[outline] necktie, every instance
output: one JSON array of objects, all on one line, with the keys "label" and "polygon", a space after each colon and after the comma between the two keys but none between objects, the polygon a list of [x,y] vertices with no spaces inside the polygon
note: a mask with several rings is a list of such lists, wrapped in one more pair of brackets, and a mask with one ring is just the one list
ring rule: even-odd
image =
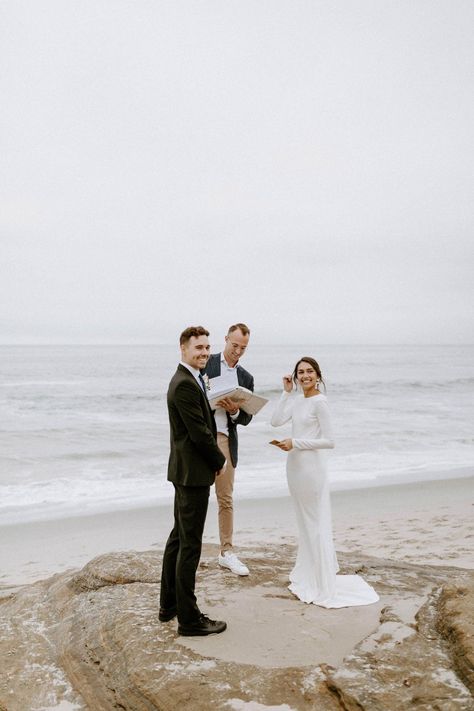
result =
[{"label": "necktie", "polygon": [[200,383],[205,395],[207,395],[205,382],[201,374],[200,373],[198,377],[200,382]]}]

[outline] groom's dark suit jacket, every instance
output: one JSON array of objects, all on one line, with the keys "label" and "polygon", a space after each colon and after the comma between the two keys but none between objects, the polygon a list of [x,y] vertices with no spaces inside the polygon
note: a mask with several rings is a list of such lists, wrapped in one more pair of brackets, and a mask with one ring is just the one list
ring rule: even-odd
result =
[{"label": "groom's dark suit jacket", "polygon": [[[234,421],[227,413],[227,420],[229,435],[229,448],[233,467],[236,467],[238,460],[238,442],[237,425],[248,425],[253,416],[248,414],[241,409],[238,417]],[[221,353],[211,355],[205,368],[202,372],[208,375],[209,379],[216,377],[221,375]],[[252,391],[254,390],[254,380],[252,375],[237,363],[237,376],[238,384]]]},{"label": "groom's dark suit jacket", "polygon": [[188,369],[179,363],[176,373],[170,381],[167,398],[170,427],[170,454],[168,468],[168,480],[175,484],[187,486],[211,486],[215,480],[215,473],[221,469],[226,459],[217,446],[215,420],[207,398],[199,384]]}]

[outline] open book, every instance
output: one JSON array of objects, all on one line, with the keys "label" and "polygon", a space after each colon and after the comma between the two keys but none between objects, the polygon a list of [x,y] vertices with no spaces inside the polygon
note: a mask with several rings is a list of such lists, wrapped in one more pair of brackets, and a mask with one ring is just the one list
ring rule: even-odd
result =
[{"label": "open book", "polygon": [[223,398],[229,398],[241,409],[249,414],[254,415],[258,413],[269,400],[256,394],[251,391],[241,386],[224,389],[212,388],[207,394],[212,409],[217,408],[217,402]]}]

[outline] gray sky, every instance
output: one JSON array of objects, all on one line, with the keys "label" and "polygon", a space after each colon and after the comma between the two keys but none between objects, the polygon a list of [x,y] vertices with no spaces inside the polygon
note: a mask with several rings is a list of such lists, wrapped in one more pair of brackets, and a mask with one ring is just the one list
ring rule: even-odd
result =
[{"label": "gray sky", "polygon": [[217,344],[229,322],[247,321],[256,342],[383,343],[472,343],[473,210],[473,56],[474,3],[470,0],[213,0],[41,0],[4,0],[0,5],[1,234],[0,342],[173,342],[184,326],[201,323],[211,329]]}]

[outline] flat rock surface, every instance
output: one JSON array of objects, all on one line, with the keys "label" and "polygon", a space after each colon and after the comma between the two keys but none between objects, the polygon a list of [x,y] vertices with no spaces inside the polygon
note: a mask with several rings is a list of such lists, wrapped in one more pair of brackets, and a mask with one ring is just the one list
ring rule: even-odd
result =
[{"label": "flat rock surface", "polygon": [[287,577],[296,551],[291,544],[246,549],[242,554],[251,569],[251,575],[243,579],[217,567],[217,546],[205,546],[196,584],[199,603],[204,612],[229,623],[226,633],[206,638],[181,638],[176,634],[176,620],[162,625],[158,620],[159,581],[161,554],[153,551],[106,554],[91,561],[82,570],[63,573],[35,584],[14,590],[0,600],[0,711],[105,710],[233,709],[237,711],[317,709],[321,711],[347,709],[406,709],[451,711],[473,709],[474,573],[464,569],[399,563],[355,554],[340,555],[341,573],[360,573],[380,593],[380,604],[330,611],[297,601],[287,589]]},{"label": "flat rock surface", "polygon": [[367,606],[329,610],[313,605],[299,604],[295,611],[296,600],[289,592],[271,584],[245,587],[245,605],[242,605],[242,588],[230,593],[222,589],[225,582],[220,575],[220,585],[213,590],[212,603],[209,607],[218,618],[226,621],[228,625],[227,634],[213,635],[207,639],[200,637],[179,637],[179,643],[201,654],[240,664],[252,664],[268,668],[316,665],[324,662],[336,666],[342,662],[344,657],[362,640],[378,628],[382,603]]}]

